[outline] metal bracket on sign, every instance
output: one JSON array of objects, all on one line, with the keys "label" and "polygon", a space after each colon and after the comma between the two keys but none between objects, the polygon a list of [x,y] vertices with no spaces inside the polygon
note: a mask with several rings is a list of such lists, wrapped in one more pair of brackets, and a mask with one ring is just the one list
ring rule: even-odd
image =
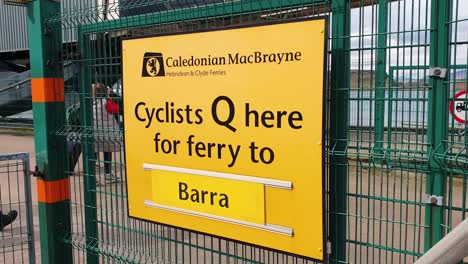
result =
[{"label": "metal bracket on sign", "polygon": [[425,199],[426,197],[425,202],[427,204],[441,206],[443,205],[443,196],[439,196],[428,194],[426,194]]},{"label": "metal bracket on sign", "polygon": [[431,68],[429,68],[429,76],[432,77],[436,77],[438,78],[445,79],[447,75],[447,68],[433,67]]}]

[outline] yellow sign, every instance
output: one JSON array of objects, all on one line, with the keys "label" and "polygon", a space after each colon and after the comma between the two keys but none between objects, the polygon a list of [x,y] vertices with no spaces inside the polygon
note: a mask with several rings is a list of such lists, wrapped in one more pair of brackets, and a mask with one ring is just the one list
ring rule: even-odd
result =
[{"label": "yellow sign", "polygon": [[264,188],[263,184],[234,180],[230,180],[214,177],[198,176],[189,174],[160,170],[152,170],[152,190],[153,192],[152,201],[146,202],[154,207],[169,206],[173,208],[172,210],[188,214],[197,215],[197,213],[204,213],[204,216],[208,215],[212,218],[218,218],[223,221],[243,221],[247,223],[265,224],[264,198]]},{"label": "yellow sign", "polygon": [[313,19],[296,22],[195,33],[124,40],[122,44],[123,56],[123,86],[126,164],[129,212],[130,216],[220,236],[319,260],[324,260],[323,129],[323,110],[326,27],[326,19]]}]

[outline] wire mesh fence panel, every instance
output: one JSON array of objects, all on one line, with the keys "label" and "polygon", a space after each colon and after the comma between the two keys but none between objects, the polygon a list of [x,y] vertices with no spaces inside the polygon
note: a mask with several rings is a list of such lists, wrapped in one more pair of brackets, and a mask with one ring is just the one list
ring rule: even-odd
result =
[{"label": "wire mesh fence panel", "polygon": [[0,258],[3,263],[35,263],[34,229],[33,228],[31,191],[29,169],[29,154],[25,153],[17,153],[13,154],[0,154],[0,251]]},{"label": "wire mesh fence panel", "polygon": [[350,80],[349,91],[350,97],[348,147],[348,187],[347,191],[348,215],[348,234],[347,261],[354,263],[412,263],[424,253],[425,207],[423,200],[426,187],[426,173],[428,172],[429,146],[427,133],[429,98],[426,69],[429,59],[428,37],[430,32],[430,1],[417,1],[372,1],[375,5],[365,6],[361,5],[351,9],[350,49]]},{"label": "wire mesh fence panel", "polygon": [[[107,1],[95,8],[71,9],[47,18],[46,23],[51,28],[60,27],[71,41],[63,44],[63,51],[54,55],[64,69],[65,83],[65,109],[56,115],[65,116],[66,123],[55,131],[67,147],[68,165],[65,173],[70,175],[71,197],[71,229],[60,238],[72,247],[74,263],[107,263],[314,263],[306,259],[208,235],[135,219],[128,216],[122,114],[109,115],[105,111],[107,96],[119,104],[122,96],[121,43],[124,38],[149,36],[165,33],[181,33],[281,21],[324,15],[330,15],[328,91],[326,139],[327,191],[327,239],[330,243],[329,263],[412,263],[431,246],[439,234],[448,232],[464,219],[466,211],[466,124],[451,117],[453,111],[461,121],[465,116],[466,90],[468,65],[465,2],[461,0],[447,1],[451,16],[443,16],[435,1],[426,0],[294,1],[172,1]],[[448,78],[433,77],[433,62],[443,61],[445,55],[448,63]],[[436,34],[445,20],[450,33],[449,49],[433,45],[444,38]],[[426,193],[444,196],[443,206],[429,205],[426,201]],[[449,99],[440,96],[441,88],[448,86]],[[107,91],[103,97],[95,91]],[[451,99],[460,92],[458,101]],[[438,218],[440,223],[430,220]]]},{"label": "wire mesh fence panel", "polygon": [[[448,97],[449,119],[447,145],[447,151],[446,155],[440,157],[440,161],[444,163],[444,169],[447,174],[447,178],[445,186],[446,190],[446,194],[444,202],[444,222],[440,227],[445,234],[449,232],[466,218],[468,212],[467,205],[468,201],[467,194],[467,177],[466,170],[468,162],[467,155],[467,147],[468,139],[466,135],[467,128],[466,123],[467,114],[465,106],[467,102],[465,94],[467,90],[468,50],[468,34],[466,29],[468,25],[468,13],[463,7],[465,3],[459,0],[452,1],[450,23],[451,31],[449,37],[449,62],[447,83],[448,89]],[[464,263],[468,263],[468,257],[464,259]]]}]

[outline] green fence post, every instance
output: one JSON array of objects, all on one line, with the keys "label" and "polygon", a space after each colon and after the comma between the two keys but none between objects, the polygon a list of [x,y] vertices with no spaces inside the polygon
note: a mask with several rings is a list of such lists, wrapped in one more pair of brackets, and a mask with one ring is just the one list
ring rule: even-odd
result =
[{"label": "green fence post", "polygon": [[329,199],[330,206],[329,227],[329,238],[332,244],[330,261],[336,263],[346,261],[346,234],[347,212],[347,194],[348,170],[346,150],[348,142],[348,120],[350,65],[349,53],[350,41],[349,37],[350,29],[350,0],[334,0],[332,3],[332,38],[331,61],[330,100],[330,136]]},{"label": "green fence post", "polygon": [[[428,139],[433,151],[430,162],[431,173],[428,176],[426,189],[428,194],[439,196],[445,196],[446,182],[446,173],[443,167],[443,158],[447,148],[448,114],[448,84],[444,78],[432,77],[430,81],[430,86],[429,95],[430,105],[428,123]],[[445,0],[432,0],[431,7],[430,62],[430,68],[434,67],[447,68],[449,60],[449,34],[451,7],[451,1]],[[442,224],[444,220],[444,211],[441,206],[429,205],[426,208],[425,220],[428,227],[425,233],[425,249],[426,251],[439,241],[444,235]]]},{"label": "green fence post", "polygon": [[375,116],[374,145],[375,152],[374,153],[375,161],[380,164],[383,160],[382,160],[384,136],[385,109],[386,75],[386,57],[387,49],[386,51],[387,39],[387,26],[388,0],[379,0],[378,29],[377,51],[376,72],[375,101]]},{"label": "green fence post", "polygon": [[71,245],[62,242],[63,235],[70,234],[70,186],[68,176],[65,172],[66,159],[64,141],[55,134],[56,130],[64,124],[64,91],[63,68],[59,60],[62,49],[61,28],[60,22],[50,27],[45,24],[45,19],[60,12],[60,2],[45,0],[37,0],[27,3],[29,45],[30,49],[31,77],[31,83],[34,119],[34,127],[36,162],[37,166],[35,176],[38,176],[37,181],[39,220],[42,263],[55,264],[72,263],[72,256]]},{"label": "green fence post", "polygon": [[85,35],[79,30],[78,38],[80,52],[84,60],[81,64],[80,79],[80,100],[82,127],[88,130],[82,136],[83,165],[84,183],[84,201],[86,206],[84,211],[85,215],[86,241],[86,259],[89,264],[99,263],[99,256],[96,250],[98,246],[97,208],[96,201],[96,170],[94,146],[94,132],[88,133],[89,129],[93,129],[93,106],[91,90],[92,81],[89,63],[87,59],[91,56],[89,35]]}]

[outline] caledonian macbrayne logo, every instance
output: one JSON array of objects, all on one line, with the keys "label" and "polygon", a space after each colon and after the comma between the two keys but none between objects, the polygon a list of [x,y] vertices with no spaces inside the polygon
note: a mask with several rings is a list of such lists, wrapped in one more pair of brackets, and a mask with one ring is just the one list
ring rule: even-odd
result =
[{"label": "caledonian macbrayne logo", "polygon": [[163,58],[162,53],[145,52],[143,60],[142,73],[143,78],[144,77],[150,77],[165,76],[164,62]]}]

